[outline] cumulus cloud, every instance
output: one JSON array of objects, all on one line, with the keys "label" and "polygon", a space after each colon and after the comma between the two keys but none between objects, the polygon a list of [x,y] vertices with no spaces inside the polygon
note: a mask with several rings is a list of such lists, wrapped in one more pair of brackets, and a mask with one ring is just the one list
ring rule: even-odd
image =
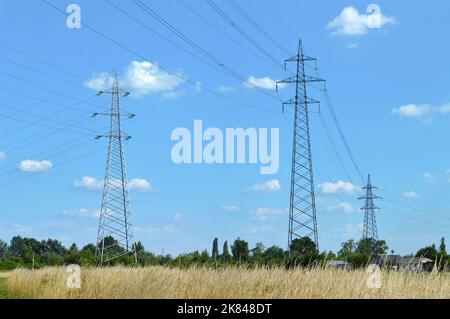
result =
[{"label": "cumulus cloud", "polygon": [[252,219],[262,222],[264,221],[275,220],[279,218],[281,216],[287,213],[288,209],[272,208],[259,208],[251,214]]},{"label": "cumulus cloud", "polygon": [[263,234],[268,233],[273,231],[273,227],[271,225],[268,225],[264,226],[251,228],[246,231],[248,233],[246,234],[252,235]]},{"label": "cumulus cloud", "polygon": [[94,191],[101,190],[103,187],[104,182],[89,176],[85,176],[80,179],[74,181],[74,187],[78,188],[82,188],[88,190]]},{"label": "cumulus cloud", "polygon": [[401,194],[403,195],[402,196],[409,199],[414,199],[420,197],[420,194],[419,194],[415,192],[405,192]]},{"label": "cumulus cloud", "polygon": [[100,215],[100,211],[98,210],[94,211],[90,211],[90,210],[84,208],[80,208],[80,209],[69,210],[65,210],[63,213],[64,215],[69,216],[87,217],[94,218],[98,218]]},{"label": "cumulus cloud", "polygon": [[[153,93],[164,92],[166,93],[172,91],[185,82],[183,74],[179,72],[169,73],[160,69],[159,65],[148,61],[132,61],[125,69],[123,74],[120,78],[120,85],[126,90],[130,91],[131,94],[136,97],[141,97]],[[111,75],[107,73],[102,73],[98,74],[95,74],[83,84],[87,87],[98,91],[107,89],[111,87],[113,79]]]},{"label": "cumulus cloud", "polygon": [[20,162],[19,169],[24,172],[39,172],[48,171],[52,169],[53,165],[52,161],[46,160],[35,160],[27,159]]},{"label": "cumulus cloud", "polygon": [[348,182],[339,181],[334,183],[330,182],[319,184],[318,187],[323,193],[329,194],[333,194],[341,192],[346,193],[350,195],[353,195],[359,192],[360,189],[361,188],[349,182]]},{"label": "cumulus cloud", "polygon": [[338,202],[338,203],[331,205],[329,205],[324,208],[325,210],[326,211],[331,213],[335,212],[352,213],[356,212],[357,210],[352,204],[345,202]]},{"label": "cumulus cloud", "polygon": [[[277,81],[272,79],[269,77],[264,77],[258,78],[254,76],[249,76],[247,80],[248,83],[244,83],[245,86],[251,88],[258,87],[262,89],[271,90],[276,90],[276,83]],[[278,83],[278,88],[282,88],[285,87],[285,83],[280,83],[279,85]]]},{"label": "cumulus cloud", "polygon": [[438,114],[446,114],[450,112],[450,103],[448,103],[443,105],[435,107],[428,105],[423,105],[411,104],[403,105],[397,108],[392,109],[391,113],[396,116],[412,118],[422,118],[427,115]]},{"label": "cumulus cloud", "polygon": [[356,8],[349,6],[343,9],[339,16],[334,19],[327,24],[327,29],[332,30],[332,35],[353,36],[358,36],[366,34],[371,29],[381,29],[383,26],[397,23],[396,18],[386,16],[382,14],[379,6],[375,5],[370,5],[367,9],[367,14],[362,14]]},{"label": "cumulus cloud", "polygon": [[428,172],[425,172],[423,175],[423,176],[426,180],[426,181],[430,183],[434,183],[436,180],[435,176]]},{"label": "cumulus cloud", "polygon": [[220,208],[222,211],[231,212],[238,212],[240,211],[240,207],[238,206],[223,206]]},{"label": "cumulus cloud", "polygon": [[279,181],[277,179],[273,179],[262,183],[255,184],[245,189],[245,192],[249,193],[270,192],[277,192],[281,190],[281,186]]},{"label": "cumulus cloud", "polygon": [[176,212],[174,217],[174,221],[176,222],[181,221],[184,217],[184,215],[182,213]]},{"label": "cumulus cloud", "polygon": [[149,181],[148,181],[145,179],[138,178],[134,178],[134,179],[129,180],[128,184],[129,190],[133,190],[143,192],[156,192],[157,190],[153,188]]},{"label": "cumulus cloud", "polygon": [[[74,187],[91,191],[98,191],[103,189],[104,184],[104,180],[97,180],[95,177],[85,176],[80,179],[74,181]],[[128,180],[128,188],[130,191],[149,192],[157,192],[157,190],[153,188],[149,181],[145,179],[137,178]],[[119,180],[111,183],[114,187],[121,187],[121,183]]]},{"label": "cumulus cloud", "polygon": [[235,92],[237,89],[233,87],[222,85],[221,84],[218,88],[219,91],[224,92]]}]

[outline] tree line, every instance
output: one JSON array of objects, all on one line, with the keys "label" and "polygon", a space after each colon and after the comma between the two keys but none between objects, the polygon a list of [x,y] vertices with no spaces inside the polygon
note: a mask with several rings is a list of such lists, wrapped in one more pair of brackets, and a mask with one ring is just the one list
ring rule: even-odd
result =
[{"label": "tree line", "polygon": [[[262,243],[256,243],[254,248],[250,248],[248,242],[238,237],[230,246],[228,241],[224,241],[220,250],[218,237],[213,240],[211,250],[196,251],[175,256],[168,255],[157,255],[146,250],[141,242],[135,243],[133,248],[136,252],[138,265],[142,266],[161,265],[173,267],[209,266],[214,267],[238,265],[252,267],[258,266],[273,267],[285,267],[325,265],[332,260],[343,260],[356,267],[362,267],[368,265],[374,257],[388,253],[388,246],[384,240],[376,240],[369,238],[357,241],[349,240],[341,244],[341,248],[336,254],[332,252],[319,252],[314,242],[306,237],[293,240],[288,251],[276,246],[265,247]],[[47,266],[60,266],[72,264],[78,264],[86,267],[99,265],[99,258],[96,254],[96,245],[90,244],[80,248],[74,243],[68,249],[59,241],[52,239],[38,241],[33,238],[25,238],[16,235],[9,243],[0,240],[0,270],[9,270],[17,268],[41,268]],[[429,258],[446,269],[450,263],[450,257],[446,251],[445,239],[442,238],[438,249],[434,244],[421,249],[413,256]],[[136,265],[135,257],[126,254],[108,263],[110,265]],[[110,244],[116,241],[111,237],[105,239]],[[124,249],[117,246],[116,250]]]}]

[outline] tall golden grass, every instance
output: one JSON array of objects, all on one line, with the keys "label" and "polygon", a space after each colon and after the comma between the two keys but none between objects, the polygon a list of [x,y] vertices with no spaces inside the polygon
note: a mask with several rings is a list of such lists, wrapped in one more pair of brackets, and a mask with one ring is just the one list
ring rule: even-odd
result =
[{"label": "tall golden grass", "polygon": [[9,273],[6,280],[8,291],[12,296],[20,298],[214,298],[261,298],[265,299],[276,298],[450,298],[450,273],[411,273],[381,271],[381,289],[370,289],[367,285],[368,273],[364,270],[349,271],[323,268],[287,270],[281,268],[275,269],[258,269],[228,268],[222,269],[202,268],[180,269],[155,266],[156,267],[132,268],[121,267],[103,268],[83,268],[81,272],[81,289],[70,289],[66,287],[67,272],[64,267],[35,270],[15,270]]}]

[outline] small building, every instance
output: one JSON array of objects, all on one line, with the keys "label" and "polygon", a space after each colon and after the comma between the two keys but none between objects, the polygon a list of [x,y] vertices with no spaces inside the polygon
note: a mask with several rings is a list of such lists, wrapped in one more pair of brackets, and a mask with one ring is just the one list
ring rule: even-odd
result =
[{"label": "small building", "polygon": [[341,260],[333,260],[329,261],[328,265],[330,268],[341,269],[349,269],[353,266],[351,264],[345,261]]},{"label": "small building", "polygon": [[373,263],[381,267],[382,268],[398,270],[398,265],[401,258],[401,256],[399,255],[392,255],[385,254],[381,255],[378,255],[374,258]]},{"label": "small building", "polygon": [[399,259],[398,266],[398,270],[401,271],[419,272],[432,271],[434,264],[433,260],[423,257],[404,257]]}]

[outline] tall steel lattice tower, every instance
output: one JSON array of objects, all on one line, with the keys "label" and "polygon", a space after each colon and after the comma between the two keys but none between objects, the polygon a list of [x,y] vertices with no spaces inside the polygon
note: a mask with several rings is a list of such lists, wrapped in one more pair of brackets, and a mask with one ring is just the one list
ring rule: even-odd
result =
[{"label": "tall steel lattice tower", "polygon": [[313,82],[321,82],[325,81],[305,74],[305,63],[317,61],[317,59],[304,55],[303,50],[302,41],[299,39],[298,54],[285,61],[285,68],[287,62],[296,62],[296,74],[288,79],[277,82],[277,88],[279,84],[295,83],[296,87],[295,97],[283,103],[283,112],[286,105],[293,105],[294,109],[294,120],[291,177],[290,196],[288,240],[288,250],[290,251],[292,241],[297,238],[309,237],[315,244],[318,251],[319,249],[317,223],[312,160],[310,134],[309,113],[309,106],[319,102],[307,96],[307,84]]},{"label": "tall steel lattice tower", "polygon": [[366,190],[366,195],[358,199],[365,201],[365,205],[361,209],[364,213],[364,222],[363,235],[363,239],[371,238],[378,241],[378,236],[376,220],[375,211],[380,209],[374,205],[374,199],[380,199],[382,198],[373,194],[373,190],[378,188],[371,184],[371,177],[369,173],[367,185],[362,189]]},{"label": "tall steel lattice tower", "polygon": [[104,93],[111,94],[112,99],[110,112],[102,113],[94,113],[93,116],[102,115],[110,116],[110,129],[109,134],[96,136],[97,139],[105,137],[109,139],[108,153],[104,183],[101,209],[97,240],[97,255],[99,255],[101,264],[107,263],[112,260],[127,254],[133,254],[136,261],[136,253],[134,249],[134,240],[130,218],[131,213],[124,153],[123,142],[130,139],[130,136],[123,134],[122,127],[122,121],[123,117],[134,118],[133,114],[121,112],[120,97],[130,94],[119,88],[119,78],[115,70],[111,91],[100,91],[99,95]]}]

